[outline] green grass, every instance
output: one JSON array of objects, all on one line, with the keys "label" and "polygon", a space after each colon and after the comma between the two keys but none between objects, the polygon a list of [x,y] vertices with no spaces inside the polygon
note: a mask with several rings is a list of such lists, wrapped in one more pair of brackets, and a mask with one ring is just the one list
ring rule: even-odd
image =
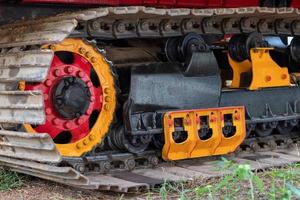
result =
[{"label": "green grass", "polygon": [[165,200],[170,199],[178,199],[182,200],[197,199],[206,199],[213,200],[222,199],[226,200],[237,199],[250,199],[248,200],[265,199],[275,200],[279,199],[283,200],[296,199],[300,199],[300,164],[293,164],[280,168],[275,168],[267,171],[256,173],[250,170],[250,165],[246,164],[238,165],[224,158],[219,164],[218,170],[228,170],[230,173],[221,178],[217,178],[186,183],[169,184],[167,183],[163,184],[159,191],[150,191],[145,197],[145,199],[161,199]]},{"label": "green grass", "polygon": [[3,191],[5,191],[21,187],[23,185],[23,181],[21,176],[15,172],[4,170],[0,169],[0,192]]}]

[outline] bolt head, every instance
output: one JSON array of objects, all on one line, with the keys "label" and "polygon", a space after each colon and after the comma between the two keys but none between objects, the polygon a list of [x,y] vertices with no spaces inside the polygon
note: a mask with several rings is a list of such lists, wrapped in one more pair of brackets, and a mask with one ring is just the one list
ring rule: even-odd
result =
[{"label": "bolt head", "polygon": [[84,139],[83,143],[84,145],[88,145],[89,143],[89,141],[85,139]]},{"label": "bolt head", "polygon": [[71,127],[71,123],[70,122],[66,122],[64,125],[64,126],[66,129],[70,129]]},{"label": "bolt head", "polygon": [[52,122],[54,125],[58,125],[59,123],[59,119],[56,118],[52,120]]},{"label": "bolt head", "polygon": [[145,21],[140,24],[140,27],[143,31],[147,31],[149,29],[149,25],[148,22]]},{"label": "bolt head", "polygon": [[91,109],[88,109],[86,112],[87,115],[91,115],[92,111]]},{"label": "bolt head", "polygon": [[86,83],[89,88],[91,88],[93,85],[91,81],[89,81]]},{"label": "bolt head", "polygon": [[46,109],[46,114],[48,115],[52,114],[52,110],[49,108]]},{"label": "bolt head", "polygon": [[81,143],[77,143],[76,146],[77,149],[81,149],[82,148],[82,144]]},{"label": "bolt head", "polygon": [[216,117],[212,116],[210,120],[210,122],[213,122],[211,123],[216,122]]},{"label": "bolt head", "polygon": [[83,123],[83,119],[82,118],[79,118],[76,120],[76,124],[79,125]]},{"label": "bolt head", "polygon": [[92,57],[91,56],[91,53],[90,52],[86,52],[85,56],[88,58]]},{"label": "bolt head", "polygon": [[77,73],[78,77],[83,78],[84,76],[84,72],[80,71]]},{"label": "bolt head", "polygon": [[90,135],[89,138],[90,141],[92,141],[96,138],[95,137],[94,135]]},{"label": "bolt head", "polygon": [[112,99],[108,96],[106,97],[105,98],[105,102],[110,102],[111,100]]},{"label": "bolt head", "polygon": [[171,29],[171,24],[169,23],[165,23],[164,26],[163,26],[165,31],[170,31]]},{"label": "bolt head", "polygon": [[61,71],[58,69],[56,69],[53,74],[55,75],[53,76],[59,77],[61,75]]},{"label": "bolt head", "polygon": [[92,23],[92,28],[95,30],[101,29],[99,28],[101,27],[100,22],[96,21],[95,21]]},{"label": "bolt head", "polygon": [[48,88],[49,87],[52,85],[52,81],[49,79],[48,78],[45,82],[45,84]]},{"label": "bolt head", "polygon": [[284,80],[287,79],[288,76],[286,74],[282,74],[281,78]]},{"label": "bolt head", "polygon": [[110,93],[110,89],[109,88],[105,88],[104,91],[105,95],[106,94]]},{"label": "bolt head", "polygon": [[80,48],[79,51],[79,53],[83,54],[87,51],[83,48]]},{"label": "bolt head", "polygon": [[268,74],[265,78],[265,81],[268,82],[272,80],[272,77],[269,75]]},{"label": "bolt head", "polygon": [[106,104],[104,106],[104,110],[108,111],[110,107],[108,106],[110,105]]},{"label": "bolt head", "polygon": [[119,23],[116,28],[117,30],[117,32],[121,33],[125,32],[126,28],[124,23]]},{"label": "bolt head", "polygon": [[91,102],[94,102],[95,101],[95,97],[93,96],[91,96],[90,99]]},{"label": "bolt head", "polygon": [[66,73],[71,74],[73,72],[73,68],[70,66],[69,66],[65,69]]},{"label": "bolt head", "polygon": [[185,29],[187,30],[191,30],[193,28],[193,24],[192,21],[189,20],[185,22]]},{"label": "bolt head", "polygon": [[91,60],[92,63],[95,63],[96,62],[96,58],[94,57],[92,57]]}]

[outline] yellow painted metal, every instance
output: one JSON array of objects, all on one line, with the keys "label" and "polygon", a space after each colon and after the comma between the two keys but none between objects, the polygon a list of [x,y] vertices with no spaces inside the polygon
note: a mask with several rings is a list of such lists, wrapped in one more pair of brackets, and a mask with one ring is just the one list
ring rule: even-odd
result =
[{"label": "yellow painted metal", "polygon": [[228,53],[228,58],[229,64],[231,67],[233,71],[233,77],[231,85],[231,88],[240,88],[241,86],[241,74],[246,72],[251,73],[252,73],[251,71],[252,65],[250,61],[248,60],[243,61],[241,62],[237,62],[232,59]]},{"label": "yellow painted metal", "polygon": [[[194,147],[196,144],[196,137],[197,137],[194,132],[194,113],[192,112],[175,112],[173,113],[168,113],[166,114],[164,119],[165,137],[165,144],[164,146],[162,155],[164,160],[175,160],[182,159],[190,157],[191,152],[193,151]],[[183,121],[183,128],[187,133],[187,138],[183,143],[179,143],[179,144],[174,142],[172,134],[175,132],[175,119],[182,119]]]},{"label": "yellow painted metal", "polygon": [[[221,134],[219,130],[219,124],[217,118],[218,118],[218,114],[217,110],[213,110],[207,109],[209,110],[198,110],[194,111],[195,113],[195,123],[196,129],[194,129],[194,133],[196,136],[196,145],[191,153],[191,158],[199,157],[203,157],[209,155],[213,155],[215,150],[221,141]],[[213,134],[210,138],[205,140],[201,140],[198,135],[198,131],[200,130],[201,126],[201,122],[200,118],[204,116],[205,117],[206,117],[209,124],[209,126],[212,130]]]},{"label": "yellow painted metal", "polygon": [[[239,107],[231,107],[217,108],[193,110],[172,111],[165,114],[164,119],[164,130],[165,142],[162,153],[163,160],[178,160],[192,158],[209,156],[227,154],[234,151],[243,141],[246,135],[245,120],[245,114],[244,107],[237,106]],[[187,137],[185,141],[178,143],[173,139],[173,135],[176,130],[176,120],[179,119],[183,121],[183,130],[186,131]],[[236,132],[231,137],[225,137],[223,133],[224,121],[224,115],[228,115],[232,116],[232,125],[236,128]],[[201,127],[201,117],[206,117],[208,122],[209,127],[212,131],[211,137],[204,139],[200,139],[198,132]]]},{"label": "yellow painted metal", "polygon": [[229,63],[233,70],[233,79],[231,87],[234,88],[238,88],[242,87],[241,82],[243,82],[241,74],[245,72],[250,72],[252,79],[249,86],[245,86],[250,90],[256,90],[260,88],[276,87],[289,86],[290,84],[290,79],[287,67],[280,67],[270,56],[269,52],[273,48],[254,48],[250,50],[251,63],[250,61],[237,62],[232,59],[228,55],[229,59]]},{"label": "yellow painted metal", "polygon": [[[109,65],[106,60],[104,56],[102,56],[96,48],[91,45],[80,39],[73,38],[69,38],[58,44],[45,45],[43,48],[49,48],[55,52],[62,51],[72,52],[80,55],[89,61],[93,67],[99,78],[100,83],[103,91],[103,102],[102,109],[94,125],[91,129],[89,134],[80,140],[76,142],[68,144],[56,144],[58,150],[62,156],[71,157],[75,157],[80,156],[90,151],[103,140],[110,127],[113,120],[116,106],[116,94],[114,82],[114,78]],[[29,132],[35,132],[31,125],[25,125],[25,129]]]},{"label": "yellow painted metal", "polygon": [[231,115],[232,117],[232,123],[236,130],[234,135],[230,137],[225,137],[224,134],[221,134],[221,140],[220,144],[219,144],[215,150],[214,155],[221,155],[226,154],[230,152],[234,152],[237,147],[237,143],[239,145],[238,146],[243,142],[246,136],[245,112],[243,107],[226,107],[228,108],[223,108],[219,111],[221,127],[220,130],[221,133],[225,125],[225,115]]}]

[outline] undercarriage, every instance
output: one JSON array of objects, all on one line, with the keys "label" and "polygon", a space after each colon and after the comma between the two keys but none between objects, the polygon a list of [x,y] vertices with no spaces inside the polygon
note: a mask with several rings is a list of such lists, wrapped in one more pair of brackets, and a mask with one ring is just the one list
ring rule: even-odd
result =
[{"label": "undercarriage", "polygon": [[0,98],[2,103],[0,107],[0,164],[16,171],[80,188],[108,190],[127,192],[153,187],[166,181],[189,180],[193,178],[219,176],[223,174],[214,172],[212,162],[222,156],[227,156],[238,162],[249,162],[254,169],[262,169],[299,161],[297,150],[299,139],[299,64],[300,31],[299,10],[291,8],[274,8],[258,7],[207,9],[171,9],[140,7],[103,7],[78,11],[71,11],[57,15],[37,16],[15,22],[1,22],[0,36]]}]

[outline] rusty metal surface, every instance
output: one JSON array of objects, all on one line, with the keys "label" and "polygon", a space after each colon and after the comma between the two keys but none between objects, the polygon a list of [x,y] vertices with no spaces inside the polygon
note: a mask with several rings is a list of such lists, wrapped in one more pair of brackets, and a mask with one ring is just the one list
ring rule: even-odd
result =
[{"label": "rusty metal surface", "polygon": [[53,58],[53,52],[49,50],[37,50],[35,51],[21,51],[5,53],[0,53],[0,82],[14,82],[18,81],[35,82],[39,82],[44,80],[47,74],[48,70]]},{"label": "rusty metal surface", "polygon": [[22,25],[18,26],[11,25],[10,27],[0,28],[0,48],[13,47],[21,46],[26,45],[36,45],[61,42],[64,39],[69,36],[69,35],[74,29],[77,25],[77,20],[65,20],[67,21],[52,22],[46,21],[39,23],[32,24],[24,22]]},{"label": "rusty metal surface", "polygon": [[41,162],[46,162],[57,163],[61,161],[62,159],[55,146],[51,138],[48,134],[30,134],[22,132],[10,131],[0,130],[0,156],[5,156],[13,158],[27,159],[29,160]]},{"label": "rusty metal surface", "polygon": [[[0,155],[0,165],[6,166],[15,171],[53,181],[75,187],[86,189],[93,189],[105,191],[128,192],[135,192],[155,187],[166,182],[189,181],[197,179],[219,177],[231,172],[220,168],[217,164],[220,160],[217,156],[213,160],[203,159],[196,159],[172,162],[164,162],[155,168],[139,169],[131,171],[116,172],[109,174],[100,174],[94,173],[83,175],[76,171],[70,167],[59,167],[52,164],[43,164],[38,162],[27,160],[22,160],[8,157],[4,155]],[[283,166],[292,163],[300,162],[299,149],[295,147],[290,149],[282,149],[271,152],[258,152],[252,153],[248,152],[240,153],[235,156],[227,156],[227,158],[241,164],[249,164],[253,170],[261,170],[269,168]]]},{"label": "rusty metal surface", "polygon": [[0,91],[0,123],[17,123],[21,124],[25,123],[36,124],[42,124],[45,120],[44,107],[44,103],[42,94],[38,91]]}]

